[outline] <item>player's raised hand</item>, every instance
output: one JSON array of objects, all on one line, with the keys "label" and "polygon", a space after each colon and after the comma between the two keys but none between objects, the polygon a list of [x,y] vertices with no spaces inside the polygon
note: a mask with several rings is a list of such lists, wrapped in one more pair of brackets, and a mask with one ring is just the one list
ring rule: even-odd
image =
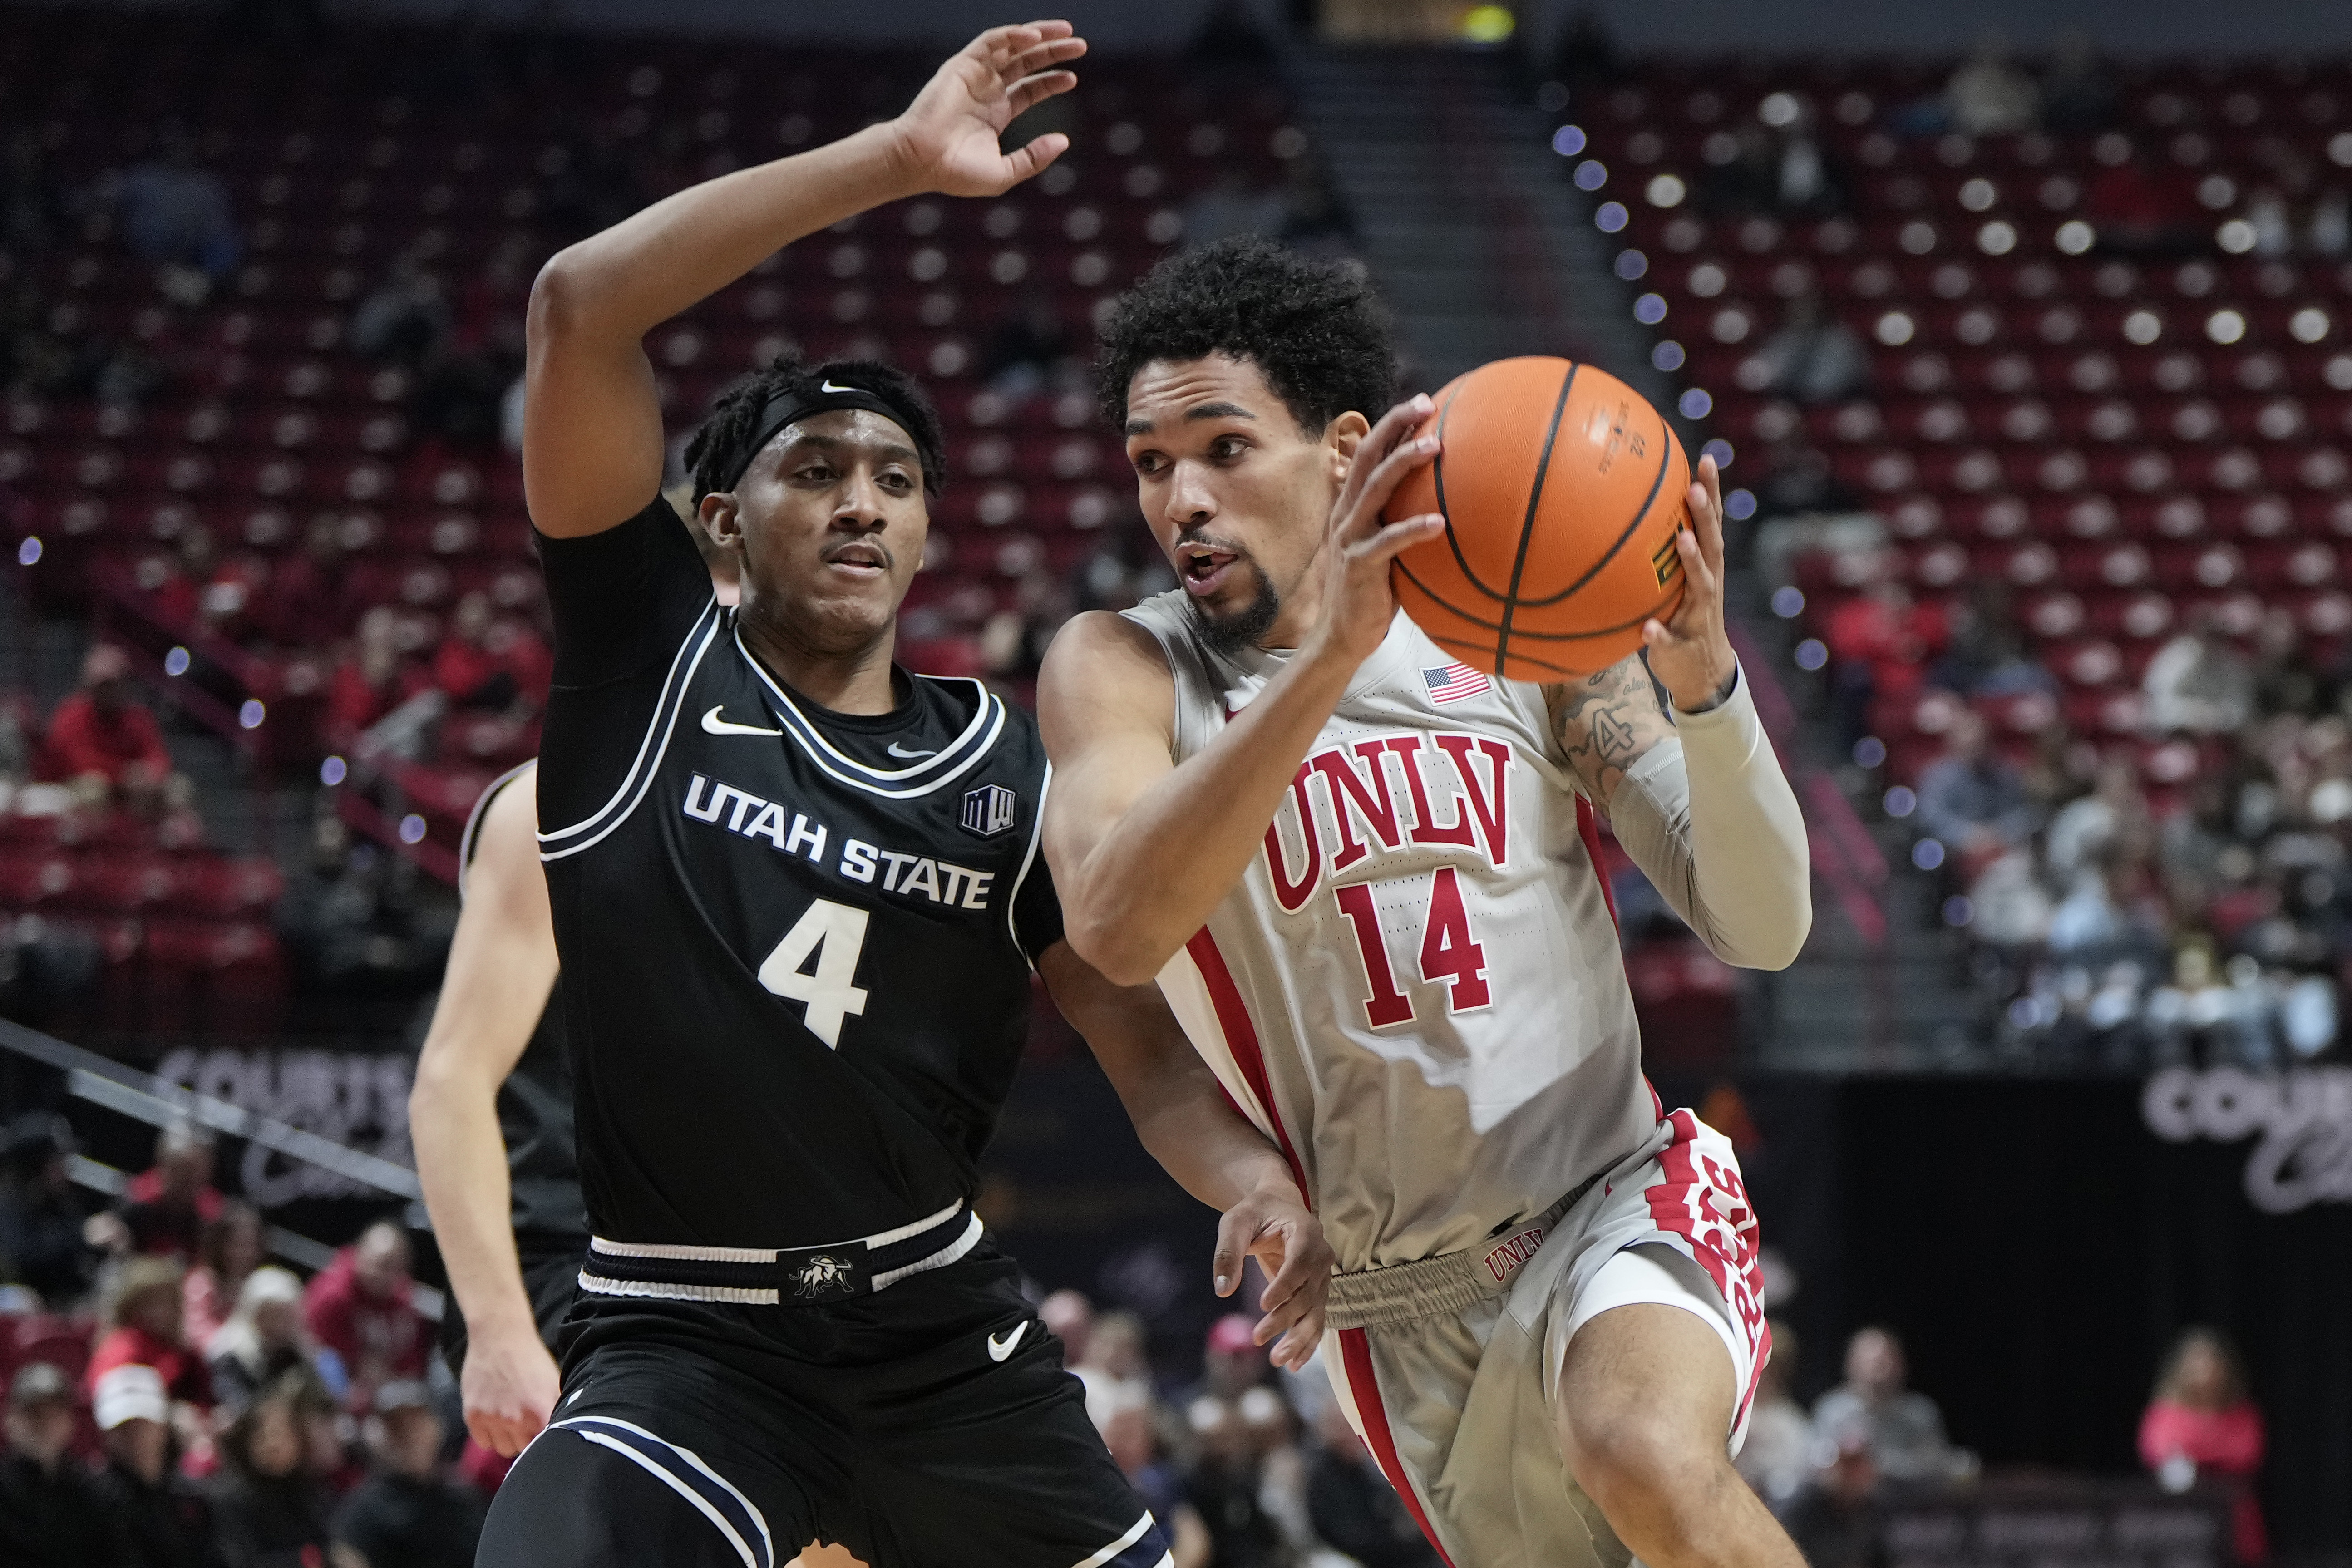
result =
[{"label": "player's raised hand", "polygon": [[1087,47],[1066,21],[1051,20],[991,28],[943,64],[892,127],[907,170],[920,188],[956,196],[992,196],[1039,173],[1068,147],[1066,135],[1047,132],[1010,153],[1000,151],[999,136],[1013,119],[1034,104],[1076,86],[1076,74],[1063,67],[1085,54]]},{"label": "player's raised hand", "polygon": [[1322,1338],[1326,1301],[1336,1258],[1319,1224],[1294,1187],[1287,1183],[1261,1189],[1226,1211],[1221,1221],[1213,1266],[1216,1295],[1227,1297],[1239,1288],[1244,1256],[1255,1256],[1270,1280],[1257,1305],[1264,1314],[1252,1335],[1258,1345],[1273,1344],[1271,1358],[1276,1365],[1297,1371],[1312,1357]]},{"label": "player's raised hand", "polygon": [[1360,663],[1381,644],[1397,605],[1390,582],[1390,564],[1397,553],[1436,534],[1444,526],[1443,516],[1432,512],[1386,524],[1381,515],[1397,486],[1410,471],[1433,460],[1439,447],[1434,434],[1417,437],[1414,431],[1432,411],[1433,404],[1423,394],[1389,409],[1358,444],[1329,516],[1326,545],[1328,586],[1319,634],[1329,649]]},{"label": "player's raised hand", "polygon": [[1679,607],[1668,622],[1653,618],[1643,625],[1643,635],[1651,671],[1666,689],[1676,708],[1698,710],[1717,697],[1730,679],[1737,664],[1725,625],[1722,585],[1725,554],[1720,477],[1714,457],[1701,458],[1688,498],[1692,527],[1679,531],[1675,542],[1685,577],[1685,590]]}]

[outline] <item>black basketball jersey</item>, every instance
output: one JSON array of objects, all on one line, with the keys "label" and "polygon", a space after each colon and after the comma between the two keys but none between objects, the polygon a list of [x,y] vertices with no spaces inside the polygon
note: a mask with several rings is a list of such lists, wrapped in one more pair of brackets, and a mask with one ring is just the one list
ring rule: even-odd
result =
[{"label": "black basketball jersey", "polygon": [[1061,936],[1061,919],[1036,844],[1047,763],[1034,721],[979,684],[894,674],[902,700],[889,715],[831,714],[784,689],[748,651],[677,513],[659,500],[622,527],[579,540],[540,540],[556,624],[556,663],[539,773],[541,839],[562,972],[583,1182],[594,1234],[617,1242],[766,1248],[822,1244],[899,1227],[968,1197],[1026,1037],[1033,957]]},{"label": "black basketball jersey", "polygon": [[[572,1066],[562,1027],[560,974],[524,1050],[496,1095],[496,1110],[509,1165],[512,1224],[519,1236],[533,1238],[528,1250],[569,1249],[587,1236],[574,1134]],[[493,801],[531,766],[527,763],[496,778],[476,804],[460,845],[458,886],[463,896],[478,844],[480,826]]]}]

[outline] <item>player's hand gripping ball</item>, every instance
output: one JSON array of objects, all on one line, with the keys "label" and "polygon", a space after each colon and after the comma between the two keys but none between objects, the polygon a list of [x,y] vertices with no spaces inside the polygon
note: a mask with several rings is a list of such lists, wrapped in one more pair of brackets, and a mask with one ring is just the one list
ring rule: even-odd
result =
[{"label": "player's hand gripping ball", "polygon": [[1444,532],[1399,552],[1391,572],[1397,601],[1427,635],[1467,664],[1508,679],[1549,683],[1606,668],[1642,647],[1646,622],[1672,623],[1684,597],[1686,574],[1676,537],[1690,526],[1691,467],[1665,418],[1626,384],[1591,365],[1549,356],[1496,361],[1466,373],[1439,390],[1422,434],[1435,433],[1442,446],[1434,460],[1406,476],[1383,510],[1390,521],[1436,511],[1447,520]]}]

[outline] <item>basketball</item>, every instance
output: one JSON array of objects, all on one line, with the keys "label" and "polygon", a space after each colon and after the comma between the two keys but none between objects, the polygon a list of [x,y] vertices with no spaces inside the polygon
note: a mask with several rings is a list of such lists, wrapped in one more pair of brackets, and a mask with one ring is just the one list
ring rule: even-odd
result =
[{"label": "basketball", "polygon": [[1675,535],[1688,525],[1689,460],[1664,417],[1627,384],[1591,364],[1533,355],[1494,362],[1465,373],[1439,391],[1429,423],[1442,443],[1435,458],[1402,480],[1385,510],[1389,521],[1437,511],[1447,520],[1444,532],[1396,556],[1391,578],[1402,606],[1433,641],[1476,668],[1512,679],[1551,682],[1603,669],[1641,647],[1643,622],[1674,615],[1685,586]]}]

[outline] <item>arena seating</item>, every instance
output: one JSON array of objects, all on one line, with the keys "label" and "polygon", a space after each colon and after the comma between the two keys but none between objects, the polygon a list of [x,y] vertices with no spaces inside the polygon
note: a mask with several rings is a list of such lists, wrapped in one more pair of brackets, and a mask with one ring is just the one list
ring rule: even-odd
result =
[{"label": "arena seating", "polygon": [[[479,588],[508,616],[541,614],[516,463],[509,451],[418,435],[416,375],[362,358],[347,346],[354,307],[404,257],[437,276],[466,330],[512,347],[530,273],[601,199],[627,207],[698,178],[826,141],[897,109],[923,79],[921,61],[749,46],[573,40],[452,62],[443,36],[355,29],[305,55],[295,79],[269,78],[268,53],[179,20],[26,16],[8,83],[14,117],[37,138],[55,180],[81,192],[139,154],[138,127],[180,124],[226,185],[247,247],[242,265],[205,303],[175,304],[94,211],[69,239],[24,268],[79,329],[137,342],[170,368],[164,390],[138,405],[18,398],[0,415],[0,483],[26,579],[47,604],[96,602],[110,633],[154,653],[189,649],[182,704],[281,771],[314,767],[330,747],[321,710],[338,650],[272,636],[272,584],[322,517],[342,547],[339,608],[347,627],[373,604],[397,607],[404,647],[428,655],[453,603]],[[930,567],[911,598],[907,656],[920,668],[975,669],[974,629],[1034,572],[1065,573],[1134,512],[1121,459],[1087,395],[999,396],[979,379],[992,335],[1012,311],[1050,309],[1082,358],[1095,310],[1180,237],[1185,198],[1226,174],[1268,186],[1305,145],[1263,74],[1169,89],[1154,63],[1099,61],[1064,119],[1081,151],[1000,202],[902,202],[808,241],[648,340],[674,429],[689,428],[719,388],[782,349],[887,355],[929,377],[950,425],[954,480],[936,514]],[[536,746],[536,727],[454,725],[423,763],[386,770],[394,821],[411,811],[446,850],[483,781]],[[205,583],[181,584],[180,543],[198,523],[211,531],[221,563]],[[126,117],[106,82],[139,83],[139,113]]]},{"label": "arena seating", "polygon": [[[1578,106],[1556,147],[1598,163],[1599,217],[1632,247],[1618,269],[1654,292],[1662,367],[1685,363],[1685,405],[1730,443],[1729,487],[1818,451],[1852,504],[1885,519],[1885,538],[1864,548],[1802,552],[1781,607],[1818,632],[1834,605],[1878,574],[1898,574],[1922,600],[1952,602],[1979,577],[2008,582],[2039,658],[2063,683],[2060,700],[1986,704],[2014,745],[2060,716],[2105,749],[2132,748],[2159,795],[2181,785],[2200,763],[2195,748],[2142,731],[2137,681],[2156,649],[2199,609],[2243,639],[2272,605],[2291,607],[2320,658],[2352,629],[2343,557],[2352,542],[2352,258],[2279,247],[2256,221],[2258,193],[2352,163],[2352,80],[2298,63],[2126,68],[2113,128],[2083,135],[1904,133],[1906,109],[1935,100],[1943,73],[1913,63],[1653,68]],[[1809,122],[1850,198],[1834,216],[1707,210],[1706,193],[1748,139]],[[1810,294],[1864,338],[1872,354],[1872,392],[1811,408],[1769,393],[1757,348],[1782,321],[1787,302]],[[2191,227],[2136,254],[2118,248],[2095,198],[2102,180],[2132,155]],[[1930,692],[1882,707],[1873,717],[1894,779],[1909,779],[1952,714],[1951,700]]]}]

